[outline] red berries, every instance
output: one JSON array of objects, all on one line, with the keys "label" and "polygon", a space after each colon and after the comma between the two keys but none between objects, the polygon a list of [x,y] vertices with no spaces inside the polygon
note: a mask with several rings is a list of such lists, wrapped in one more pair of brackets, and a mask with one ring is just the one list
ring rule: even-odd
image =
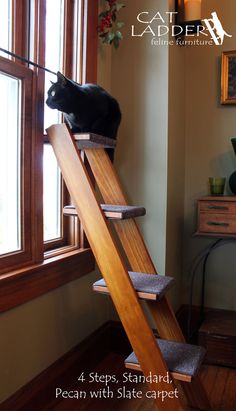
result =
[{"label": "red berries", "polygon": [[99,24],[98,31],[100,32],[104,32],[106,28],[108,28],[112,27],[112,19],[111,14],[108,14],[102,18]]}]

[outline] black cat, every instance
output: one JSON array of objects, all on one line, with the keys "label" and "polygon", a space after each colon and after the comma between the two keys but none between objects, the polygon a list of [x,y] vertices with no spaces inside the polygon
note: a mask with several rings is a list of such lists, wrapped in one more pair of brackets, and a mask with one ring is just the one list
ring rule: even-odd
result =
[{"label": "black cat", "polygon": [[[118,102],[101,87],[94,84],[87,84],[81,85],[67,78],[59,72],[57,74],[57,82],[52,84],[52,85],[48,91],[48,96],[46,103],[50,108],[59,110],[65,114],[65,119],[74,133],[85,132],[89,132],[102,135],[109,138],[116,139],[118,129],[121,119],[121,113]],[[113,150],[107,149],[109,156],[113,161]]]}]

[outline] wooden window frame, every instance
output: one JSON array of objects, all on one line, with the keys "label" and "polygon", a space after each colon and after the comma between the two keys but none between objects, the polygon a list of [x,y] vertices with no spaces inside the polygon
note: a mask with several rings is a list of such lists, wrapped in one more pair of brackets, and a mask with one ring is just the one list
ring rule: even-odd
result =
[{"label": "wooden window frame", "polygon": [[[39,75],[39,71],[37,68],[32,75],[34,80],[32,94],[36,110],[32,112],[31,118],[32,124],[32,144],[34,148],[31,152],[31,181],[30,189],[31,195],[30,199],[31,207],[31,245],[28,261],[22,262],[18,265],[18,258],[15,266],[9,265],[0,276],[0,313],[17,306],[84,275],[94,270],[94,258],[91,251],[86,242],[81,227],[78,228],[83,247],[75,250],[66,248],[58,249],[56,254],[52,256],[49,251],[46,260],[44,257],[42,221],[43,197],[42,170],[43,143],[42,134],[43,127],[42,108],[42,95],[37,91],[42,89],[43,75]],[[83,44],[81,52],[83,56],[83,81],[96,83],[97,71],[97,26],[98,0],[83,0],[83,21],[88,23],[84,26]],[[45,32],[45,0],[34,0],[34,29],[35,33],[33,47],[37,52],[34,56],[34,61],[39,64],[44,65],[44,40],[39,34],[39,29]],[[28,0],[23,0],[21,9],[16,8],[16,0],[13,0],[13,20],[15,33],[19,33],[20,27],[26,32],[29,28],[25,23],[23,9]],[[13,42],[13,51],[24,56],[28,56],[27,52],[31,45],[18,41]],[[24,64],[15,63],[20,67],[24,72]],[[71,13],[69,5],[66,12]],[[72,47],[69,48],[68,53],[72,53]]]},{"label": "wooden window frame", "polygon": [[32,124],[31,115],[33,101],[28,97],[32,95],[33,79],[33,73],[28,69],[20,65],[13,65],[11,61],[0,56],[1,66],[0,72],[20,80],[21,84],[21,125],[20,129],[21,139],[20,145],[21,147],[20,160],[22,165],[20,173],[20,185],[21,189],[20,198],[20,211],[21,231],[20,235],[21,239],[21,249],[4,254],[0,257],[1,267],[1,272],[3,272],[10,267],[32,261],[32,254],[31,239],[33,235],[31,209],[31,203],[32,199],[31,194],[32,183],[31,178],[32,174],[31,161],[31,154],[33,149],[32,144],[32,134],[31,136]]}]

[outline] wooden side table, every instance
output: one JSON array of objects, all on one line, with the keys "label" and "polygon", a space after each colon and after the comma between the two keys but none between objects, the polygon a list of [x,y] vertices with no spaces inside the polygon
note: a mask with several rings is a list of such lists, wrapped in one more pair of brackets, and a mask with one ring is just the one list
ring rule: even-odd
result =
[{"label": "wooden side table", "polygon": [[236,237],[236,196],[225,196],[213,197],[207,196],[209,197],[204,197],[198,200],[198,218],[197,235],[215,236],[222,237]]}]

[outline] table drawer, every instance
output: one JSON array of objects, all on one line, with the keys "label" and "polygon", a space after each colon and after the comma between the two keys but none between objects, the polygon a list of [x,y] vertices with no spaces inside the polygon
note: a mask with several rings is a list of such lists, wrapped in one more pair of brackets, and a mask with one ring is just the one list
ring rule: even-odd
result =
[{"label": "table drawer", "polygon": [[221,214],[217,213],[200,213],[199,220],[199,226],[198,230],[199,232],[208,233],[217,233],[232,234],[236,234],[236,216],[228,214]]},{"label": "table drawer", "polygon": [[227,202],[221,201],[215,202],[217,201],[199,201],[199,208],[200,212],[215,213],[222,214],[220,213],[227,214],[235,214],[236,216],[236,203],[232,202]]}]

